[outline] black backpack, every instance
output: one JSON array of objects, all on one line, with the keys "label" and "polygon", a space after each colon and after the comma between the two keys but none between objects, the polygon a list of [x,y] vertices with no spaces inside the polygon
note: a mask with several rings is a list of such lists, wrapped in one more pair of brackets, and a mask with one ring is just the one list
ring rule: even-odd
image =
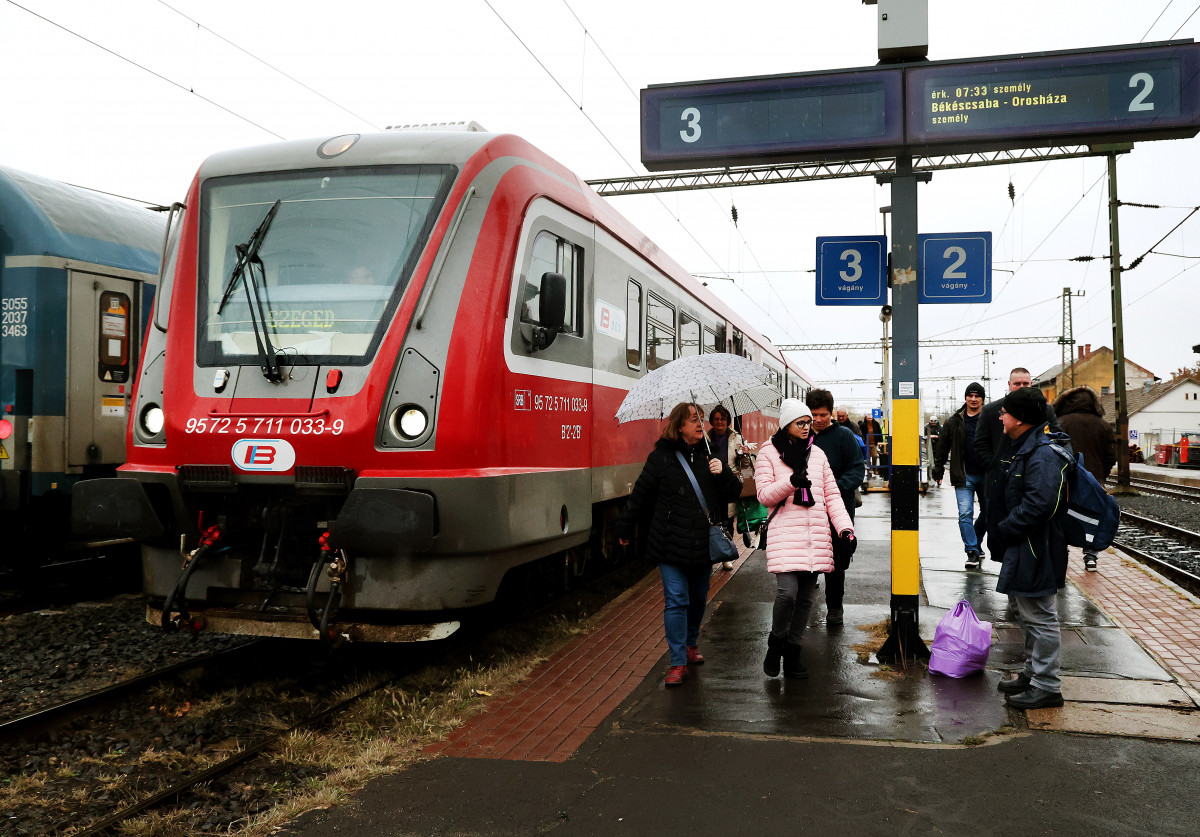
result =
[{"label": "black backpack", "polygon": [[1066,512],[1061,519],[1063,533],[1068,544],[1090,551],[1100,551],[1109,547],[1114,539],[1119,525],[1120,513],[1119,505],[1085,466],[1082,454],[1073,455],[1061,446],[1053,443],[1049,445],[1057,454],[1073,465],[1068,474],[1068,504]]}]

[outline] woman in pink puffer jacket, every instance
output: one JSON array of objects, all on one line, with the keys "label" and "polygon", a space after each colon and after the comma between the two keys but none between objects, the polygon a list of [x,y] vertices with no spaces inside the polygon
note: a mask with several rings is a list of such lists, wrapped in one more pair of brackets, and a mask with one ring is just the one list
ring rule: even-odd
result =
[{"label": "woman in pink puffer jacket", "polygon": [[767,536],[767,569],[776,575],[778,590],[772,613],[772,624],[763,668],[768,676],[778,676],[782,662],[784,677],[804,679],[808,673],[801,660],[801,642],[812,607],[818,574],[834,570],[834,548],[830,522],[841,538],[854,539],[854,524],[846,510],[837,483],[825,454],[813,442],[811,414],[802,400],[784,399],[780,408],[780,430],[760,449],[754,471],[758,498],[771,512]]}]

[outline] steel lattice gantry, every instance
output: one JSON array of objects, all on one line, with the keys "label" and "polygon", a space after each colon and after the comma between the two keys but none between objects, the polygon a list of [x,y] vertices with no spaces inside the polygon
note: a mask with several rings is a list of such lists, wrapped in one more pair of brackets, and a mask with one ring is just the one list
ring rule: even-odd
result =
[{"label": "steel lattice gantry", "polygon": [[[852,161],[779,164],[677,172],[621,178],[594,179],[586,181],[602,196],[611,196],[772,184],[869,176],[889,177],[895,174],[895,158],[876,158]],[[1025,162],[1045,161],[1104,155],[1104,151],[1095,151],[1087,145],[1073,145],[925,156],[913,160],[914,173]]]},{"label": "steel lattice gantry", "polygon": [[[1058,336],[1046,337],[983,338],[975,339],[949,340],[920,340],[918,346],[922,348],[993,345],[1029,344],[1036,343],[1057,343],[1061,340]],[[884,342],[880,340],[872,342],[837,343],[787,344],[775,346],[780,351],[818,351],[831,350],[880,349]],[[891,339],[885,342],[890,347]]]}]

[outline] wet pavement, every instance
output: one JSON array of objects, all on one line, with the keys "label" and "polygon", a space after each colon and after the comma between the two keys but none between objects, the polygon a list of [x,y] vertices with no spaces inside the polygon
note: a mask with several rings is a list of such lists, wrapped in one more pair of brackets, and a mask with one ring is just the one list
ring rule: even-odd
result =
[{"label": "wet pavement", "polygon": [[[1200,815],[1200,723],[1194,686],[1168,670],[1073,584],[1060,594],[1064,709],[1022,713],[1006,709],[995,683],[1021,664],[1023,641],[1005,597],[994,593],[997,563],[965,571],[951,488],[934,488],[921,500],[922,636],[930,640],[940,617],[964,597],[993,628],[993,645],[986,672],[960,680],[931,675],[918,665],[903,673],[880,666],[856,648],[889,613],[889,495],[868,493],[857,520],[860,545],[848,576],[844,627],[826,627],[821,593],[803,647],[808,680],[767,679],[760,669],[775,588],[761,552],[751,553],[714,597],[700,642],[708,663],[695,668],[682,689],[664,689],[662,658],[566,761],[553,763],[505,758],[438,757],[373,782],[350,805],[303,816],[289,831],[305,835],[456,835],[730,833],[854,835],[931,834],[1196,834]],[[1100,560],[1115,580],[1124,566],[1110,552]]]}]

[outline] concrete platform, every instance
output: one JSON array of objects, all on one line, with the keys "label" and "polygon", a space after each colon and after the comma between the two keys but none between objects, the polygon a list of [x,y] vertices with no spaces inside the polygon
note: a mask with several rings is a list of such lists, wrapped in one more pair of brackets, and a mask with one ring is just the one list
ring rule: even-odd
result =
[{"label": "concrete platform", "polygon": [[[305,835],[460,835],[729,833],[859,835],[931,834],[1195,834],[1200,817],[1200,602],[1112,552],[1101,555],[1099,573],[1083,573],[1081,555],[1072,557],[1072,584],[1059,597],[1064,627],[1064,709],[1024,713],[1006,709],[995,683],[1020,663],[1022,643],[1004,597],[995,595],[995,563],[978,572],[964,570],[951,490],[942,487],[922,498],[921,543],[924,588],[920,632],[930,639],[940,616],[964,596],[995,629],[987,672],[959,680],[930,675],[921,665],[902,673],[880,666],[854,648],[868,637],[866,628],[887,618],[890,580],[888,494],[867,495],[857,521],[861,544],[847,580],[846,626],[826,628],[821,603],[804,642],[808,681],[765,678],[760,667],[774,586],[760,553],[746,555],[733,574],[718,575],[700,645],[708,660],[677,690],[662,687],[661,595],[655,573],[610,610],[594,630],[574,640],[510,695],[497,696],[484,712],[429,750],[430,760],[374,782],[349,806],[305,815],[288,831]],[[569,682],[561,673],[583,659],[594,663]]]}]

